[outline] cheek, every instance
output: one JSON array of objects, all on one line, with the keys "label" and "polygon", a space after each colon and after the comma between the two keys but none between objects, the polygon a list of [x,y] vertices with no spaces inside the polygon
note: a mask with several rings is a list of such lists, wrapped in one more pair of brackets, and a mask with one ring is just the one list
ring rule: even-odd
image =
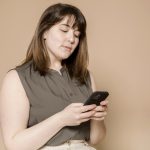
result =
[{"label": "cheek", "polygon": [[48,42],[52,44],[60,44],[60,43],[62,40],[62,38],[57,34],[51,34],[48,38]]},{"label": "cheek", "polygon": [[47,37],[46,44],[47,42],[47,47],[52,50],[52,51],[57,49],[57,48],[61,46],[62,41],[62,37],[61,39],[59,35],[58,37],[58,34],[51,34]]},{"label": "cheek", "polygon": [[79,43],[79,39],[76,39],[74,46],[74,50],[78,45]]}]

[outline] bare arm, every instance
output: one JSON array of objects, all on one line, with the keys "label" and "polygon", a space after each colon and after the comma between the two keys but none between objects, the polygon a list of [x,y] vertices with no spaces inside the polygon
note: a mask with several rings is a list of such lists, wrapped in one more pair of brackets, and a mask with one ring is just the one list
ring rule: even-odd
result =
[{"label": "bare arm", "polygon": [[95,113],[95,111],[91,111],[96,107],[95,105],[83,106],[83,103],[73,103],[69,105],[61,111],[41,122],[29,128],[27,128],[27,124],[29,116],[29,108],[30,110],[29,104],[30,106],[29,101],[23,88],[18,75],[16,71],[14,70],[8,73],[4,79],[3,82],[0,95],[0,119],[3,137],[7,150],[36,150],[40,148],[60,130],[64,127],[67,126],[75,126],[80,124],[89,120],[91,116]]},{"label": "bare arm", "polygon": [[[89,143],[93,145],[96,145],[97,144],[105,137],[106,133],[106,129],[104,121],[104,119],[102,116],[101,120],[91,120],[91,128],[90,135],[90,139]],[[96,87],[94,79],[92,74],[90,72],[91,81],[93,92],[96,91]]]},{"label": "bare arm", "polygon": [[3,136],[5,145],[8,150],[36,150],[40,148],[43,145],[51,138],[61,129],[65,126],[60,121],[60,115],[56,114],[53,116],[41,122],[40,123],[29,128],[27,128],[27,124],[29,115],[29,102],[25,92],[23,88],[18,75],[16,71],[14,70],[8,73],[5,77],[1,88],[0,99],[0,119],[2,131]]}]

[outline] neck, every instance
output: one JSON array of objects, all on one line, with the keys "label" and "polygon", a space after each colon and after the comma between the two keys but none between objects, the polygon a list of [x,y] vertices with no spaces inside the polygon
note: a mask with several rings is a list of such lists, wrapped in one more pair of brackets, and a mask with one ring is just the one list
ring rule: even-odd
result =
[{"label": "neck", "polygon": [[61,63],[51,63],[51,64],[49,68],[56,70],[60,70],[62,67]]},{"label": "neck", "polygon": [[49,68],[56,70],[60,70],[62,67],[61,61],[62,60],[58,59],[52,55],[50,55],[50,64]]}]

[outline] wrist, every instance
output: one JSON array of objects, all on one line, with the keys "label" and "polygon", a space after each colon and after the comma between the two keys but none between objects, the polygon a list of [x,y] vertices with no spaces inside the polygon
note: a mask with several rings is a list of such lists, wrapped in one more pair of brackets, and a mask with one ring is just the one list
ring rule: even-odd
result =
[{"label": "wrist", "polygon": [[91,124],[104,124],[105,123],[104,120],[97,120],[91,119]]},{"label": "wrist", "polygon": [[55,114],[56,119],[58,123],[61,127],[62,128],[66,126],[68,125],[66,125],[61,113],[59,112]]}]

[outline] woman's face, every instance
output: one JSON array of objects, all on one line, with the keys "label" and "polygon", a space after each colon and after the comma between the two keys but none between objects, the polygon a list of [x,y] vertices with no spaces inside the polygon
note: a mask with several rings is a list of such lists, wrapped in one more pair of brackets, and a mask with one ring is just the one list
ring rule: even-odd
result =
[{"label": "woman's face", "polygon": [[[49,29],[44,34],[45,43],[49,53],[51,59],[56,59],[60,61],[64,59],[66,59],[73,53],[79,42],[79,39],[80,33],[77,28],[73,28],[74,21],[74,17],[69,18],[67,15],[62,21],[57,24],[56,24]],[[69,20],[68,22],[68,19],[71,19],[71,21]]]}]

